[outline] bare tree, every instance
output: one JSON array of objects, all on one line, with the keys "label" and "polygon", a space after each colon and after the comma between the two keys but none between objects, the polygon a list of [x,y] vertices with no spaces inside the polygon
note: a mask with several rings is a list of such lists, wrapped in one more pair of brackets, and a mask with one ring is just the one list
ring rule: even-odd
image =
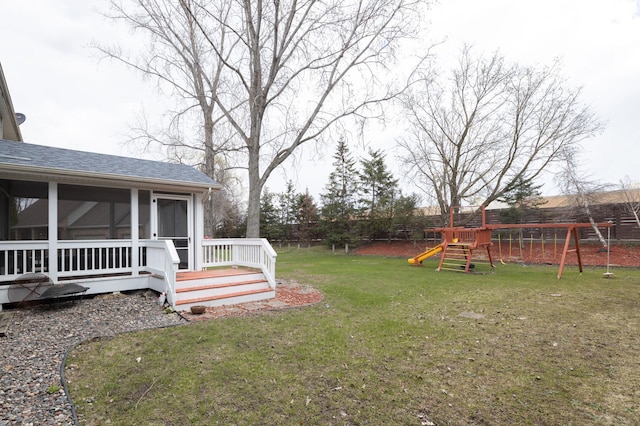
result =
[{"label": "bare tree", "polygon": [[638,187],[631,184],[630,178],[627,176],[620,181],[620,187],[622,191],[624,199],[625,207],[628,212],[633,215],[636,223],[639,228],[640,226],[640,220],[639,216],[640,212],[640,191]]},{"label": "bare tree", "polygon": [[[118,50],[102,49],[110,56],[123,61],[157,81],[181,101],[173,116],[172,123],[179,127],[188,115],[197,110],[199,114],[186,121],[202,126],[205,159],[220,153],[240,153],[236,163],[247,170],[249,183],[247,229],[247,237],[259,237],[260,194],[271,174],[303,144],[317,142],[334,127],[348,118],[362,119],[383,114],[381,104],[398,95],[404,87],[394,87],[384,79],[391,73],[399,43],[413,32],[415,27],[406,22],[419,22],[418,15],[425,0],[256,0],[223,0],[212,2],[197,0],[125,0],[126,6],[116,0],[112,0],[114,18],[123,20],[149,37],[149,51],[138,61],[127,60]],[[161,142],[173,147],[202,149],[185,143],[190,138],[180,131]],[[220,139],[213,132],[222,129]],[[155,139],[145,134],[145,141]]]},{"label": "bare tree", "polygon": [[[221,65],[198,24],[198,19],[204,19],[203,12],[189,7],[188,3],[159,0],[111,0],[111,11],[107,16],[117,21],[123,21],[139,35],[145,38],[147,48],[141,51],[126,52],[119,46],[94,45],[97,49],[110,58],[118,60],[141,73],[144,78],[155,82],[160,92],[173,102],[166,112],[160,129],[150,127],[147,117],[142,113],[133,128],[132,142],[140,144],[146,149],[160,147],[169,160],[196,166],[209,176],[215,179],[229,175],[222,171],[216,171],[220,164],[233,165],[232,154],[242,149],[234,138],[232,130],[223,120],[224,116],[216,107],[215,98],[221,77]],[[216,200],[227,195],[213,194],[205,201],[205,235],[214,235],[217,211]],[[220,181],[224,188],[229,186],[228,182]]]},{"label": "bare tree", "polygon": [[217,182],[223,185],[221,189],[210,194],[205,203],[209,203],[207,210],[207,214],[204,218],[204,224],[206,232],[212,232],[205,234],[213,237],[220,237],[220,232],[228,232],[228,224],[233,223],[236,227],[240,224],[232,222],[237,222],[240,218],[239,212],[244,211],[239,194],[242,193],[242,182],[223,162],[222,158],[217,158],[215,164],[214,170],[209,172],[211,177]]},{"label": "bare tree", "polygon": [[398,141],[402,156],[416,185],[441,209],[443,223],[450,206],[458,206],[464,203],[487,205],[520,185],[532,183],[554,163],[562,161],[561,153],[564,148],[576,146],[584,139],[599,131],[601,127],[590,110],[579,103],[580,90],[565,87],[565,81],[560,77],[558,63],[541,69],[510,64],[498,52],[487,58],[473,56],[471,47],[465,46],[462,50],[459,62],[447,79],[430,69],[418,74],[413,89],[402,101],[409,125],[407,136]]},{"label": "bare tree", "polygon": [[598,239],[604,248],[608,247],[607,242],[598,227],[591,208],[597,195],[605,191],[608,186],[591,180],[587,176],[580,172],[579,163],[579,155],[574,148],[566,147],[562,152],[564,163],[562,168],[555,178],[559,185],[574,207],[583,212],[587,217]]}]

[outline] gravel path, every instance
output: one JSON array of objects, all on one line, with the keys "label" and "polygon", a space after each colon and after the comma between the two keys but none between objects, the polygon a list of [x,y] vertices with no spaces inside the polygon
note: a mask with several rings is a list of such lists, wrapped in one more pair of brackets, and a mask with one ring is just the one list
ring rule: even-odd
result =
[{"label": "gravel path", "polygon": [[127,332],[173,325],[186,322],[176,314],[168,314],[156,303],[155,292],[145,291],[126,295],[122,294],[105,295],[51,306],[35,306],[30,308],[10,310],[13,315],[5,337],[0,337],[0,426],[19,425],[74,425],[72,411],[61,385],[60,369],[67,351],[85,340]]}]

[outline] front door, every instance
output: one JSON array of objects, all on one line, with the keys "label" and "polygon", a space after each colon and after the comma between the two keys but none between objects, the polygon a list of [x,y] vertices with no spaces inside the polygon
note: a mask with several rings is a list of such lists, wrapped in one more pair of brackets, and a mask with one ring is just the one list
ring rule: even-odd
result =
[{"label": "front door", "polygon": [[156,204],[156,238],[159,240],[172,240],[180,259],[179,269],[193,269],[192,229],[191,198],[186,196],[157,195],[153,198]]}]

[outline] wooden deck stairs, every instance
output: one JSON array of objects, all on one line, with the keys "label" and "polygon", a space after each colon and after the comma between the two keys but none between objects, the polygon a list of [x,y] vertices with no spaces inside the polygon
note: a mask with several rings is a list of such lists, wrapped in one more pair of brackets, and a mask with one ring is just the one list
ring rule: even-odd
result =
[{"label": "wooden deck stairs", "polygon": [[177,310],[188,310],[193,306],[199,305],[208,307],[236,304],[275,298],[275,290],[270,287],[266,278],[260,270],[245,268],[225,268],[219,269],[198,271],[178,272],[176,278],[176,297],[175,306]]}]

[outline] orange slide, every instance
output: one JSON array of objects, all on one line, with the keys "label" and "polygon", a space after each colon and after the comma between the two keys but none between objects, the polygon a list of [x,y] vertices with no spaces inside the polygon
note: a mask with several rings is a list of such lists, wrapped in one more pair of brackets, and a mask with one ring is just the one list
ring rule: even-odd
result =
[{"label": "orange slide", "polygon": [[415,266],[421,265],[424,260],[442,251],[443,249],[443,243],[442,243],[412,258],[408,258],[408,263],[412,265],[417,265]]}]

